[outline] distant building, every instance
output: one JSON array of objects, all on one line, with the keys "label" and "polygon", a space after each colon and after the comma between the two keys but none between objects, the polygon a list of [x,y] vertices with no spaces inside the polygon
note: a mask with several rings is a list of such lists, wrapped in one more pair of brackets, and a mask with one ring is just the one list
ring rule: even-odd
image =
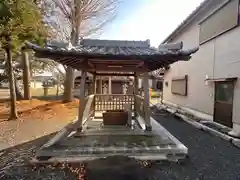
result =
[{"label": "distant building", "polygon": [[40,75],[36,75],[31,78],[31,82],[30,84],[32,88],[43,88],[43,82],[45,82],[49,80],[54,79],[52,76],[53,75],[42,75],[38,74]]}]

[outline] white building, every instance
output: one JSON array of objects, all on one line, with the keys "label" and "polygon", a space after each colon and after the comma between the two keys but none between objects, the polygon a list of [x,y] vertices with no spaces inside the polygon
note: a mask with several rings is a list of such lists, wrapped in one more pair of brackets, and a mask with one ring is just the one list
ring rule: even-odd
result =
[{"label": "white building", "polygon": [[202,118],[222,124],[233,129],[231,133],[240,134],[240,83],[239,79],[240,75],[240,47],[239,6],[239,0],[205,0],[176,30],[165,39],[163,43],[177,42],[182,41],[184,45],[183,49],[187,49],[195,46],[199,46],[199,51],[193,55],[191,60],[186,62],[180,61],[171,65],[170,69],[165,72],[163,94],[164,102],[181,107],[188,111],[197,114]]}]

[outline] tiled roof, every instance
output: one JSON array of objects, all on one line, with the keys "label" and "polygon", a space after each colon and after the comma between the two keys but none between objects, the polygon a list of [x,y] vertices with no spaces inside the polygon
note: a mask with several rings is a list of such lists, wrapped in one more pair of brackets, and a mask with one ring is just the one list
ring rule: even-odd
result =
[{"label": "tiled roof", "polygon": [[[120,41],[94,40],[92,41],[88,39],[82,41],[80,45],[73,47],[69,48],[68,46],[62,46],[65,44],[52,44],[45,47],[44,48],[44,49],[49,51],[66,52],[70,52],[74,53],[87,54],[91,53],[92,55],[96,54],[109,55],[150,55],[158,53],[158,52],[157,48],[150,47],[149,45],[144,42],[146,41]],[[39,47],[33,44],[28,43],[27,45],[32,48],[38,50],[39,50]]]},{"label": "tiled roof", "polygon": [[[112,55],[187,55],[192,53],[192,51],[185,51],[181,49],[177,50],[168,49],[168,48],[162,49],[164,48],[158,49],[154,47],[150,47],[149,43],[146,41],[126,41],[106,40],[85,39],[81,41],[80,45],[73,47],[70,48],[64,44],[58,43],[52,44],[42,48],[36,45],[27,42],[27,45],[31,48],[35,50],[42,50],[56,52],[69,52],[79,54],[90,54],[95,55],[93,54]],[[195,52],[195,47],[194,50]]]},{"label": "tiled roof", "polygon": [[48,58],[57,59],[65,57],[71,57],[80,59],[81,58],[89,59],[93,58],[98,59],[107,59],[115,60],[119,59],[124,60],[143,60],[147,63],[152,63],[151,61],[155,59],[156,63],[158,67],[151,67],[150,69],[160,68],[161,64],[163,65],[161,61],[163,59],[169,58],[170,59],[174,58],[174,60],[166,64],[170,64],[176,61],[181,60],[186,60],[190,59],[190,55],[198,50],[198,48],[194,48],[189,50],[163,48],[158,49],[150,46],[149,40],[143,41],[127,41],[107,40],[87,39],[83,39],[78,46],[74,47],[70,45],[66,46],[66,43],[61,43],[54,42],[56,43],[49,44],[43,48],[28,42],[25,44],[36,52],[36,56],[44,58]]}]

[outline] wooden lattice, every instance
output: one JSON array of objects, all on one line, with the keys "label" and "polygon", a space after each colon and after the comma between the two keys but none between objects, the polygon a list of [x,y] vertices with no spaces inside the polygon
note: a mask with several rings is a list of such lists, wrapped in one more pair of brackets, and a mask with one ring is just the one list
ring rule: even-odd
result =
[{"label": "wooden lattice", "polygon": [[124,109],[124,105],[129,104],[131,105],[132,109],[134,109],[134,96],[132,95],[126,95],[120,94],[118,95],[95,95],[95,110],[97,111],[114,110],[122,110]]}]

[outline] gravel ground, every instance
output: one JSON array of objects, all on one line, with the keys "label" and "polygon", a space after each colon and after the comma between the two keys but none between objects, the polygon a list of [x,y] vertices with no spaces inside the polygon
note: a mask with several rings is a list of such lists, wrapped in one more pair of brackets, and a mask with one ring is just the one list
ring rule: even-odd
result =
[{"label": "gravel ground", "polygon": [[171,165],[169,169],[165,169],[165,172],[173,179],[179,179],[204,180],[202,179],[211,180],[240,180],[240,149],[236,148],[231,143],[221,139],[206,132],[199,130],[184,122],[178,118],[169,115],[168,117],[155,116],[155,119],[160,123],[184,144],[188,147],[189,153],[189,157],[185,163],[180,166],[176,165]]},{"label": "gravel ground", "polygon": [[[9,159],[7,165],[0,165],[0,180],[10,180],[14,179],[31,180],[31,179],[38,180],[43,179],[60,180],[67,179],[110,180],[161,180],[159,179],[168,180],[240,180],[240,150],[234,147],[226,141],[202,131],[198,130],[174,117],[168,116],[159,116],[155,118],[175,136],[189,148],[189,158],[185,161],[181,163],[170,163],[166,162],[156,163],[146,166],[145,162],[140,162],[124,157],[115,157],[104,160],[96,160],[84,165],[68,165],[71,167],[66,167],[66,165],[59,165],[55,167],[38,167],[36,168],[26,164],[27,160],[33,155],[36,147],[50,137],[46,137],[32,142],[20,147],[13,148],[6,153],[2,154],[2,156],[0,151],[0,163],[2,160],[1,158]],[[19,160],[14,164],[10,164],[15,159]],[[21,149],[20,153],[17,151]]]}]

